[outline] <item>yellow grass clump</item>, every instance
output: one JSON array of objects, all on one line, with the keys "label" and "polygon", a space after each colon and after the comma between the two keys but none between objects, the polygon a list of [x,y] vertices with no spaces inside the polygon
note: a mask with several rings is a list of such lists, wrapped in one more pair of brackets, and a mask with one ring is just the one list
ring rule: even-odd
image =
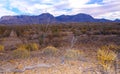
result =
[{"label": "yellow grass clump", "polygon": [[0,52],[3,52],[4,50],[4,46],[2,45],[0,45]]},{"label": "yellow grass clump", "polygon": [[17,49],[13,51],[13,57],[16,58],[28,58],[30,56],[30,52],[23,47],[19,47],[21,48],[17,48]]},{"label": "yellow grass clump", "polygon": [[39,47],[37,43],[32,43],[28,45],[31,51],[34,51],[39,50]]},{"label": "yellow grass clump", "polygon": [[57,54],[58,50],[58,49],[52,46],[49,46],[43,49],[43,54],[47,55],[54,56]]},{"label": "yellow grass clump", "polygon": [[30,51],[34,51],[39,50],[39,45],[36,43],[28,43],[30,44],[25,44],[19,45],[19,48],[23,48]]},{"label": "yellow grass clump", "polygon": [[[104,69],[110,69],[110,67],[116,59],[117,55],[114,51],[110,50],[108,46],[108,48],[106,47],[103,48],[103,47],[99,49],[97,53],[97,57],[100,65],[103,66]],[[105,50],[105,48],[106,48],[106,49]]]},{"label": "yellow grass clump", "polygon": [[119,50],[120,48],[118,45],[113,44],[109,44],[109,45],[102,46],[101,49],[106,49],[104,50],[108,49],[106,50],[111,50],[115,52]]}]

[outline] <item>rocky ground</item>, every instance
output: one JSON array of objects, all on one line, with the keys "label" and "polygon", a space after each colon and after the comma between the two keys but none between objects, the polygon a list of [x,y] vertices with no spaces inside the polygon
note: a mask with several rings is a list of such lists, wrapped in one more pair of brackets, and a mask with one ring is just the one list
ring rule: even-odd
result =
[{"label": "rocky ground", "polygon": [[[83,74],[84,71],[87,71],[92,70],[94,70],[89,72],[94,72],[94,71],[97,72],[98,73],[97,69],[95,68],[96,66],[96,64],[89,61],[90,62],[86,61],[70,60],[65,60],[64,62],[60,61],[62,60],[56,57],[47,58],[43,57],[44,58],[35,58],[23,60],[10,60],[5,62],[1,62],[0,73],[1,74]],[[87,74],[87,72],[84,73]]]},{"label": "rocky ground", "polygon": [[[14,59],[2,61],[0,61],[0,74],[105,74],[101,71],[104,69],[101,69],[101,68],[98,64],[97,60],[94,59],[94,57],[88,57],[88,55],[85,56],[80,58],[81,59],[66,59],[61,56],[45,56],[40,53],[39,53],[35,51],[31,54],[35,57],[31,57],[26,59]],[[115,74],[114,69],[115,68],[111,68],[109,74]]]}]

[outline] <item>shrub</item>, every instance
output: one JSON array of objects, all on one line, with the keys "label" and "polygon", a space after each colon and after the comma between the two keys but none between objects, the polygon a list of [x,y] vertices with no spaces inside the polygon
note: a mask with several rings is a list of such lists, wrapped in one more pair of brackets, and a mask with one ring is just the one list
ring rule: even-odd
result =
[{"label": "shrub", "polygon": [[17,48],[17,49],[13,51],[13,57],[16,58],[28,58],[30,56],[30,52],[24,48],[20,47],[21,48]]},{"label": "shrub", "polygon": [[71,49],[69,51],[68,49],[64,55],[65,58],[68,59],[79,59],[82,52],[78,51],[80,50]]},{"label": "shrub", "polygon": [[32,44],[28,44],[28,48],[32,51],[35,51],[39,49],[39,47],[37,43],[30,43]]},{"label": "shrub", "polygon": [[29,51],[35,51],[39,49],[39,47],[37,43],[32,43],[28,44],[23,44],[18,47],[24,49],[25,49]]},{"label": "shrub", "polygon": [[[105,69],[107,70],[111,68],[110,67],[116,59],[117,55],[114,51],[110,50],[108,46],[108,48],[106,47],[103,48],[103,47],[99,49],[97,53],[97,57],[100,65]],[[105,48],[106,48],[106,49],[105,50]]]},{"label": "shrub", "polygon": [[107,50],[105,49],[110,50],[111,50],[115,52],[119,50],[120,48],[118,45],[112,44],[107,45],[101,47],[101,49]]},{"label": "shrub", "polygon": [[0,45],[0,52],[3,52],[4,50],[4,46],[2,45]]},{"label": "shrub", "polygon": [[52,46],[49,46],[43,49],[43,54],[47,55],[54,56],[57,54],[58,50],[58,49]]},{"label": "shrub", "polygon": [[87,29],[81,29],[81,31],[84,35],[87,31]]},{"label": "shrub", "polygon": [[108,44],[108,48],[113,51],[115,51],[115,52],[119,50],[120,48],[119,46],[114,44],[110,44],[109,46]]},{"label": "shrub", "polygon": [[79,30],[78,30],[74,29],[76,30],[73,29],[72,31],[74,35],[74,36],[78,36],[82,34],[82,33],[84,33]]},{"label": "shrub", "polygon": [[44,44],[44,38],[42,34],[38,39],[39,41],[40,46],[41,45]]},{"label": "shrub", "polygon": [[28,46],[28,44],[20,44],[20,46],[19,44],[17,48],[20,49],[24,49],[29,51],[30,50]]}]

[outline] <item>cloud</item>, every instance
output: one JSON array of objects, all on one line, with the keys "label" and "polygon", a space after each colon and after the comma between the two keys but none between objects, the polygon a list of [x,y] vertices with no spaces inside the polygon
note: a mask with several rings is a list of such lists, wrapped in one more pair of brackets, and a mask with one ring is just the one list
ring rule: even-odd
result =
[{"label": "cloud", "polygon": [[119,11],[120,6],[120,2],[116,0],[96,0],[98,1],[94,0],[63,0],[65,1],[57,0],[28,0],[30,1],[26,0],[0,0],[0,10],[1,8],[0,13],[1,13],[0,16],[9,15],[17,15],[15,14],[24,15],[38,15],[45,12],[48,12],[56,16],[64,14],[68,15],[80,13],[84,13],[89,14],[97,18],[104,18],[111,19],[120,18],[120,14],[119,16],[120,10]]},{"label": "cloud", "polygon": [[0,0],[0,16],[7,15],[16,15],[18,14],[13,11],[8,10],[8,9],[5,7],[9,5],[8,4],[7,0]]},{"label": "cloud", "polygon": [[[24,0],[18,1],[20,0],[10,0],[10,7],[12,8],[16,8],[20,11],[22,12],[20,13],[27,14],[36,14],[36,15],[41,13],[45,10],[49,8],[53,8],[51,6],[53,5],[49,5],[44,3],[40,1],[34,0],[27,1],[27,0],[26,1]],[[44,0],[47,1],[51,1],[49,0]]]},{"label": "cloud", "polygon": [[85,7],[83,6],[91,0],[68,0],[69,3],[71,8],[80,8]]},{"label": "cloud", "polygon": [[[113,19],[120,18],[119,12],[120,14],[120,8],[119,10],[120,6],[120,2],[110,0],[106,0],[105,3],[104,1],[102,5],[99,5],[95,7],[87,8],[87,12],[88,10],[90,14],[97,18],[105,18],[115,20]],[[82,10],[85,11],[86,13],[86,10]],[[112,2],[112,3],[111,4],[111,2]],[[92,13],[92,11],[93,11],[93,12]]]},{"label": "cloud", "polygon": [[0,16],[7,15],[17,15],[17,13],[10,11],[0,7]]}]

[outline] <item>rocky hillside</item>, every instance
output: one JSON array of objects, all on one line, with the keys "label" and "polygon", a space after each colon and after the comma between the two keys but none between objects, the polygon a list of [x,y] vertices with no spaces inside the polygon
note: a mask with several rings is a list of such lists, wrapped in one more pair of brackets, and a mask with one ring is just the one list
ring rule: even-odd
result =
[{"label": "rocky hillside", "polygon": [[43,13],[43,14],[36,16],[21,15],[15,16],[5,16],[1,17],[0,22],[0,24],[8,24],[6,25],[10,24],[14,25],[19,24],[36,24],[51,23],[65,23],[70,22],[68,23],[73,22],[77,22],[75,23],[80,22],[120,22],[119,18],[118,20],[117,18],[115,21],[104,19],[97,19],[93,17],[90,15],[81,13],[74,15],[64,15],[58,16],[56,17],[49,13]]}]

